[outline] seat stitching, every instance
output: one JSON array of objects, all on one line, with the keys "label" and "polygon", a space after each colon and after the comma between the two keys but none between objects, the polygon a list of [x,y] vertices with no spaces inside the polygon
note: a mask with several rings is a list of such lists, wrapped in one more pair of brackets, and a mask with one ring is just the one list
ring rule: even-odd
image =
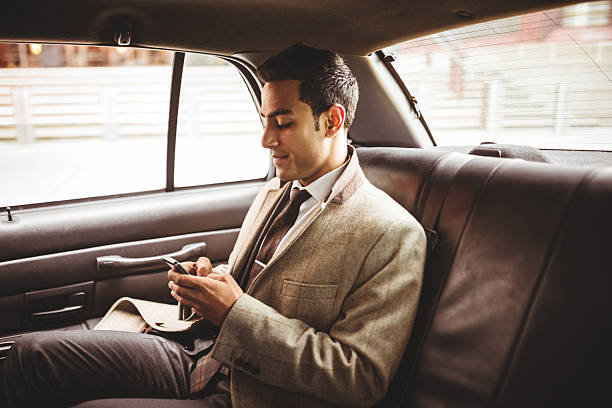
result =
[{"label": "seat stitching", "polygon": [[[434,211],[435,211],[435,215],[431,221],[424,218],[426,214],[425,213],[425,208],[422,215],[424,217],[421,221],[424,227],[435,231],[438,223],[439,217],[449,192],[455,180],[456,176],[464,166],[474,159],[474,157],[464,157],[465,161],[461,162],[458,167],[454,168],[448,169],[448,174],[449,180],[444,180],[446,174],[441,174],[438,180],[443,180],[438,183],[432,181],[428,199],[429,201],[435,184],[440,184],[446,181],[445,185],[441,187],[440,198],[441,198],[438,203],[434,202],[435,206]],[[454,155],[452,158],[456,158],[458,159],[463,156]]]},{"label": "seat stitching", "polygon": [[449,157],[453,153],[447,153],[435,160],[429,168],[426,176],[420,186],[419,191],[419,195],[417,201],[417,206],[415,210],[415,215],[420,222],[423,215],[424,209],[421,207],[424,205],[425,197],[429,195],[431,188],[431,184],[430,180],[432,179],[434,171],[445,158]]}]

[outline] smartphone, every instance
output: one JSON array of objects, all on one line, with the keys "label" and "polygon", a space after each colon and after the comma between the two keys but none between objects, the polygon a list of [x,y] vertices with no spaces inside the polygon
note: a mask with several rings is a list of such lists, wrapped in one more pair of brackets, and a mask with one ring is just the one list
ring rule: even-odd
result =
[{"label": "smartphone", "polygon": [[173,258],[169,256],[162,256],[163,261],[171,268],[174,268],[175,271],[184,274],[189,274],[182,266],[178,261]]},{"label": "smartphone", "polygon": [[[182,274],[189,274],[182,266],[178,261],[173,258],[169,256],[162,256],[163,261],[171,268],[178,272]],[[195,312],[189,307],[184,306],[179,303],[178,316],[178,320],[185,320],[185,321],[189,320],[195,316]]]}]

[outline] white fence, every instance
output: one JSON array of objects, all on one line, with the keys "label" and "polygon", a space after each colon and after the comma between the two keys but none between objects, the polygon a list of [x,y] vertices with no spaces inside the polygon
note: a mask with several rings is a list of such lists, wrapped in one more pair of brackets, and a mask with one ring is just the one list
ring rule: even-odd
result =
[{"label": "white fence", "polygon": [[[165,135],[167,131],[171,76],[171,67],[148,67],[51,68],[0,69],[0,140],[17,140],[23,143],[29,143],[43,139],[81,137],[102,138],[119,138],[129,136],[154,136]],[[256,134],[262,131],[254,103],[237,71],[232,66],[189,66],[185,68],[182,87],[178,129],[180,134],[196,137],[230,134]]]},{"label": "white fence", "polygon": [[477,144],[486,140],[510,143],[521,143],[544,147],[603,149],[612,149],[612,86],[610,70],[612,59],[612,42],[602,41],[581,44],[554,42],[451,49],[433,49],[429,54],[417,47],[415,52],[398,51],[396,68],[412,92],[418,99],[435,138],[443,144]]}]

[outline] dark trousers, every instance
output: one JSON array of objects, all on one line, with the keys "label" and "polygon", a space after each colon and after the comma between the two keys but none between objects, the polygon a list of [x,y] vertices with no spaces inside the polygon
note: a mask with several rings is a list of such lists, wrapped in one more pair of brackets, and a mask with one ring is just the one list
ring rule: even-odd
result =
[{"label": "dark trousers", "polygon": [[106,407],[231,407],[228,383],[226,377],[218,377],[202,392],[202,398],[189,400],[189,375],[196,361],[176,343],[158,336],[110,331],[75,331],[41,332],[23,336],[12,347],[0,371],[0,407],[65,407],[82,403],[79,407],[97,408]]}]

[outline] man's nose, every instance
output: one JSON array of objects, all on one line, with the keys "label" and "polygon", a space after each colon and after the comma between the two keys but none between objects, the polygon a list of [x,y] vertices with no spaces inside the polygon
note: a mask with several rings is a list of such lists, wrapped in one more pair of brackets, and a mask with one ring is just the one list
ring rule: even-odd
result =
[{"label": "man's nose", "polygon": [[278,145],[278,142],[276,133],[273,128],[271,130],[269,125],[265,125],[262,136],[261,143],[262,147],[266,148],[270,148]]}]

